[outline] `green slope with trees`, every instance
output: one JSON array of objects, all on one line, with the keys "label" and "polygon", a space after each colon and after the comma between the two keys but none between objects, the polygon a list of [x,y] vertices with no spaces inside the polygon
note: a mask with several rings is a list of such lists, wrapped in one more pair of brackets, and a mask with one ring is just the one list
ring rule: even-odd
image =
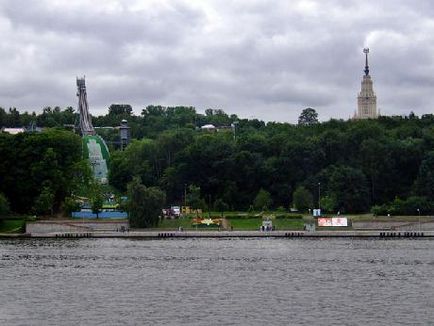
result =
[{"label": "green slope with trees", "polygon": [[[118,126],[123,118],[128,120],[134,140],[123,152],[119,151],[109,142],[118,138],[116,130],[105,131],[111,150],[110,184],[125,194],[129,183],[137,176],[145,187],[156,187],[164,192],[169,204],[183,204],[193,189],[197,195],[196,206],[242,210],[263,205],[269,208],[296,206],[302,210],[317,207],[320,191],[322,208],[335,212],[348,213],[369,212],[373,206],[376,213],[411,214],[433,214],[434,172],[434,115],[385,117],[374,120],[345,121],[335,120],[319,123],[315,110],[309,108],[300,114],[300,124],[292,124],[242,119],[219,110],[210,109],[200,115],[193,107],[174,107],[148,106],[138,115],[134,115],[129,105],[111,105],[107,115],[92,118],[95,126]],[[48,139],[38,143],[35,136],[19,136],[1,135],[0,140],[0,156],[13,158],[0,162],[1,190],[9,201],[12,209],[30,210],[38,197],[47,198],[43,182],[51,182],[60,175],[60,183],[53,186],[54,208],[69,191],[67,167],[78,162],[75,136],[71,132],[54,136],[70,138],[69,145],[52,146]],[[4,126],[20,126],[34,118],[40,126],[61,127],[76,115],[71,108],[64,110],[46,108],[41,115],[21,114],[14,109],[0,111],[0,124]],[[216,132],[201,131],[200,126],[213,123],[220,131]],[[27,138],[36,145],[23,145]],[[58,132],[48,131],[41,138]],[[236,129],[230,127],[235,121]],[[56,167],[48,170],[47,165]]]}]

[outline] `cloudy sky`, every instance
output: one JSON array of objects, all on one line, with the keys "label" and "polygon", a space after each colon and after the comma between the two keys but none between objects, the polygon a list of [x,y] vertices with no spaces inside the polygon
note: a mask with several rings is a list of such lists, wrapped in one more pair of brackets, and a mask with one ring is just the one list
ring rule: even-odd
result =
[{"label": "cloudy sky", "polygon": [[257,118],[269,121],[295,121],[303,108],[314,107],[323,121],[332,118],[348,118],[356,108],[356,98],[364,68],[363,47],[370,47],[370,66],[379,108],[384,115],[434,112],[434,1],[377,0],[371,1],[312,0],[288,1],[246,0],[229,1],[221,0],[200,1],[186,0],[39,0],[0,0],[0,107],[16,107],[23,111],[41,111],[44,106],[77,106],[75,77],[85,75],[91,114],[105,114],[110,103],[130,103],[137,114],[148,104],[175,105],[193,105],[201,112],[208,108],[218,108],[245,118]]}]

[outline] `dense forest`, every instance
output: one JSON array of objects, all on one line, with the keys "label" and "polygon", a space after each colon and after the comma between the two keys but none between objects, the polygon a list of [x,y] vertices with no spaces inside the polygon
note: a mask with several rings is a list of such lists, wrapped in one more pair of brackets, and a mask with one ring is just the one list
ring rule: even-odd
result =
[{"label": "dense forest", "polygon": [[81,155],[81,141],[80,137],[68,131],[52,129],[48,129],[40,133],[23,133],[15,135],[4,133],[0,134],[0,195],[5,196],[12,211],[23,213],[49,214],[59,210],[67,197],[75,190],[80,188],[85,177],[89,183],[90,172]]},{"label": "dense forest", "polygon": [[[304,109],[297,124],[281,123],[242,119],[219,110],[208,109],[201,115],[192,107],[174,107],[148,106],[138,115],[134,115],[130,105],[111,105],[106,115],[92,118],[95,127],[117,127],[123,118],[128,120],[133,140],[123,152],[117,149],[118,131],[107,128],[97,129],[111,147],[109,183],[120,192],[125,193],[129,182],[138,176],[144,185],[158,187],[165,192],[168,204],[181,204],[187,201],[197,207],[218,206],[234,210],[245,210],[259,202],[268,208],[295,207],[301,210],[320,206],[324,211],[350,213],[373,211],[378,214],[409,214],[413,215],[433,213],[434,171],[434,115],[415,116],[412,112],[409,116],[381,117],[376,120],[334,120],[318,123],[314,109]],[[79,137],[71,132],[60,130],[76,123],[78,114],[71,108],[61,109],[57,107],[44,109],[41,114],[20,113],[17,109],[0,110],[0,127],[19,127],[34,124],[39,127],[52,128],[38,134],[0,135],[0,192],[6,196],[14,210],[30,209],[45,191],[51,187],[59,208],[64,197],[70,195],[72,187],[68,182],[75,182],[84,172],[77,172],[77,165],[81,164]],[[204,124],[214,124],[216,130],[201,130]],[[24,200],[31,193],[31,201]]]}]

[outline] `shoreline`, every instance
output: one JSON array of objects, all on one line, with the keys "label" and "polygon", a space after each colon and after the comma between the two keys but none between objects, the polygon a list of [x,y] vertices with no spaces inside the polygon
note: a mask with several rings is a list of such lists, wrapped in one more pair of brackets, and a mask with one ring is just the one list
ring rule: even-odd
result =
[{"label": "shoreline", "polygon": [[67,239],[90,238],[118,238],[141,239],[166,239],[207,238],[310,238],[373,238],[396,239],[405,239],[434,238],[434,231],[392,231],[388,230],[350,231],[317,231],[313,232],[299,231],[270,231],[266,232],[256,231],[138,231],[133,230],[124,232],[106,231],[82,232],[56,232],[48,233],[0,234],[0,239]]}]

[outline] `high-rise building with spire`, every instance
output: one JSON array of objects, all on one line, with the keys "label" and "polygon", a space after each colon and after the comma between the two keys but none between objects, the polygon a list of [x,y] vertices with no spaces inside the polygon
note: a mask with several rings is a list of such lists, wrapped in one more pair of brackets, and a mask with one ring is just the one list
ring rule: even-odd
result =
[{"label": "high-rise building with spire", "polygon": [[378,117],[376,101],[376,96],[373,89],[373,83],[369,73],[368,56],[369,50],[370,49],[366,48],[362,51],[365,53],[365,66],[363,79],[361,83],[361,90],[358,96],[358,109],[355,115],[355,119],[374,119]]}]

